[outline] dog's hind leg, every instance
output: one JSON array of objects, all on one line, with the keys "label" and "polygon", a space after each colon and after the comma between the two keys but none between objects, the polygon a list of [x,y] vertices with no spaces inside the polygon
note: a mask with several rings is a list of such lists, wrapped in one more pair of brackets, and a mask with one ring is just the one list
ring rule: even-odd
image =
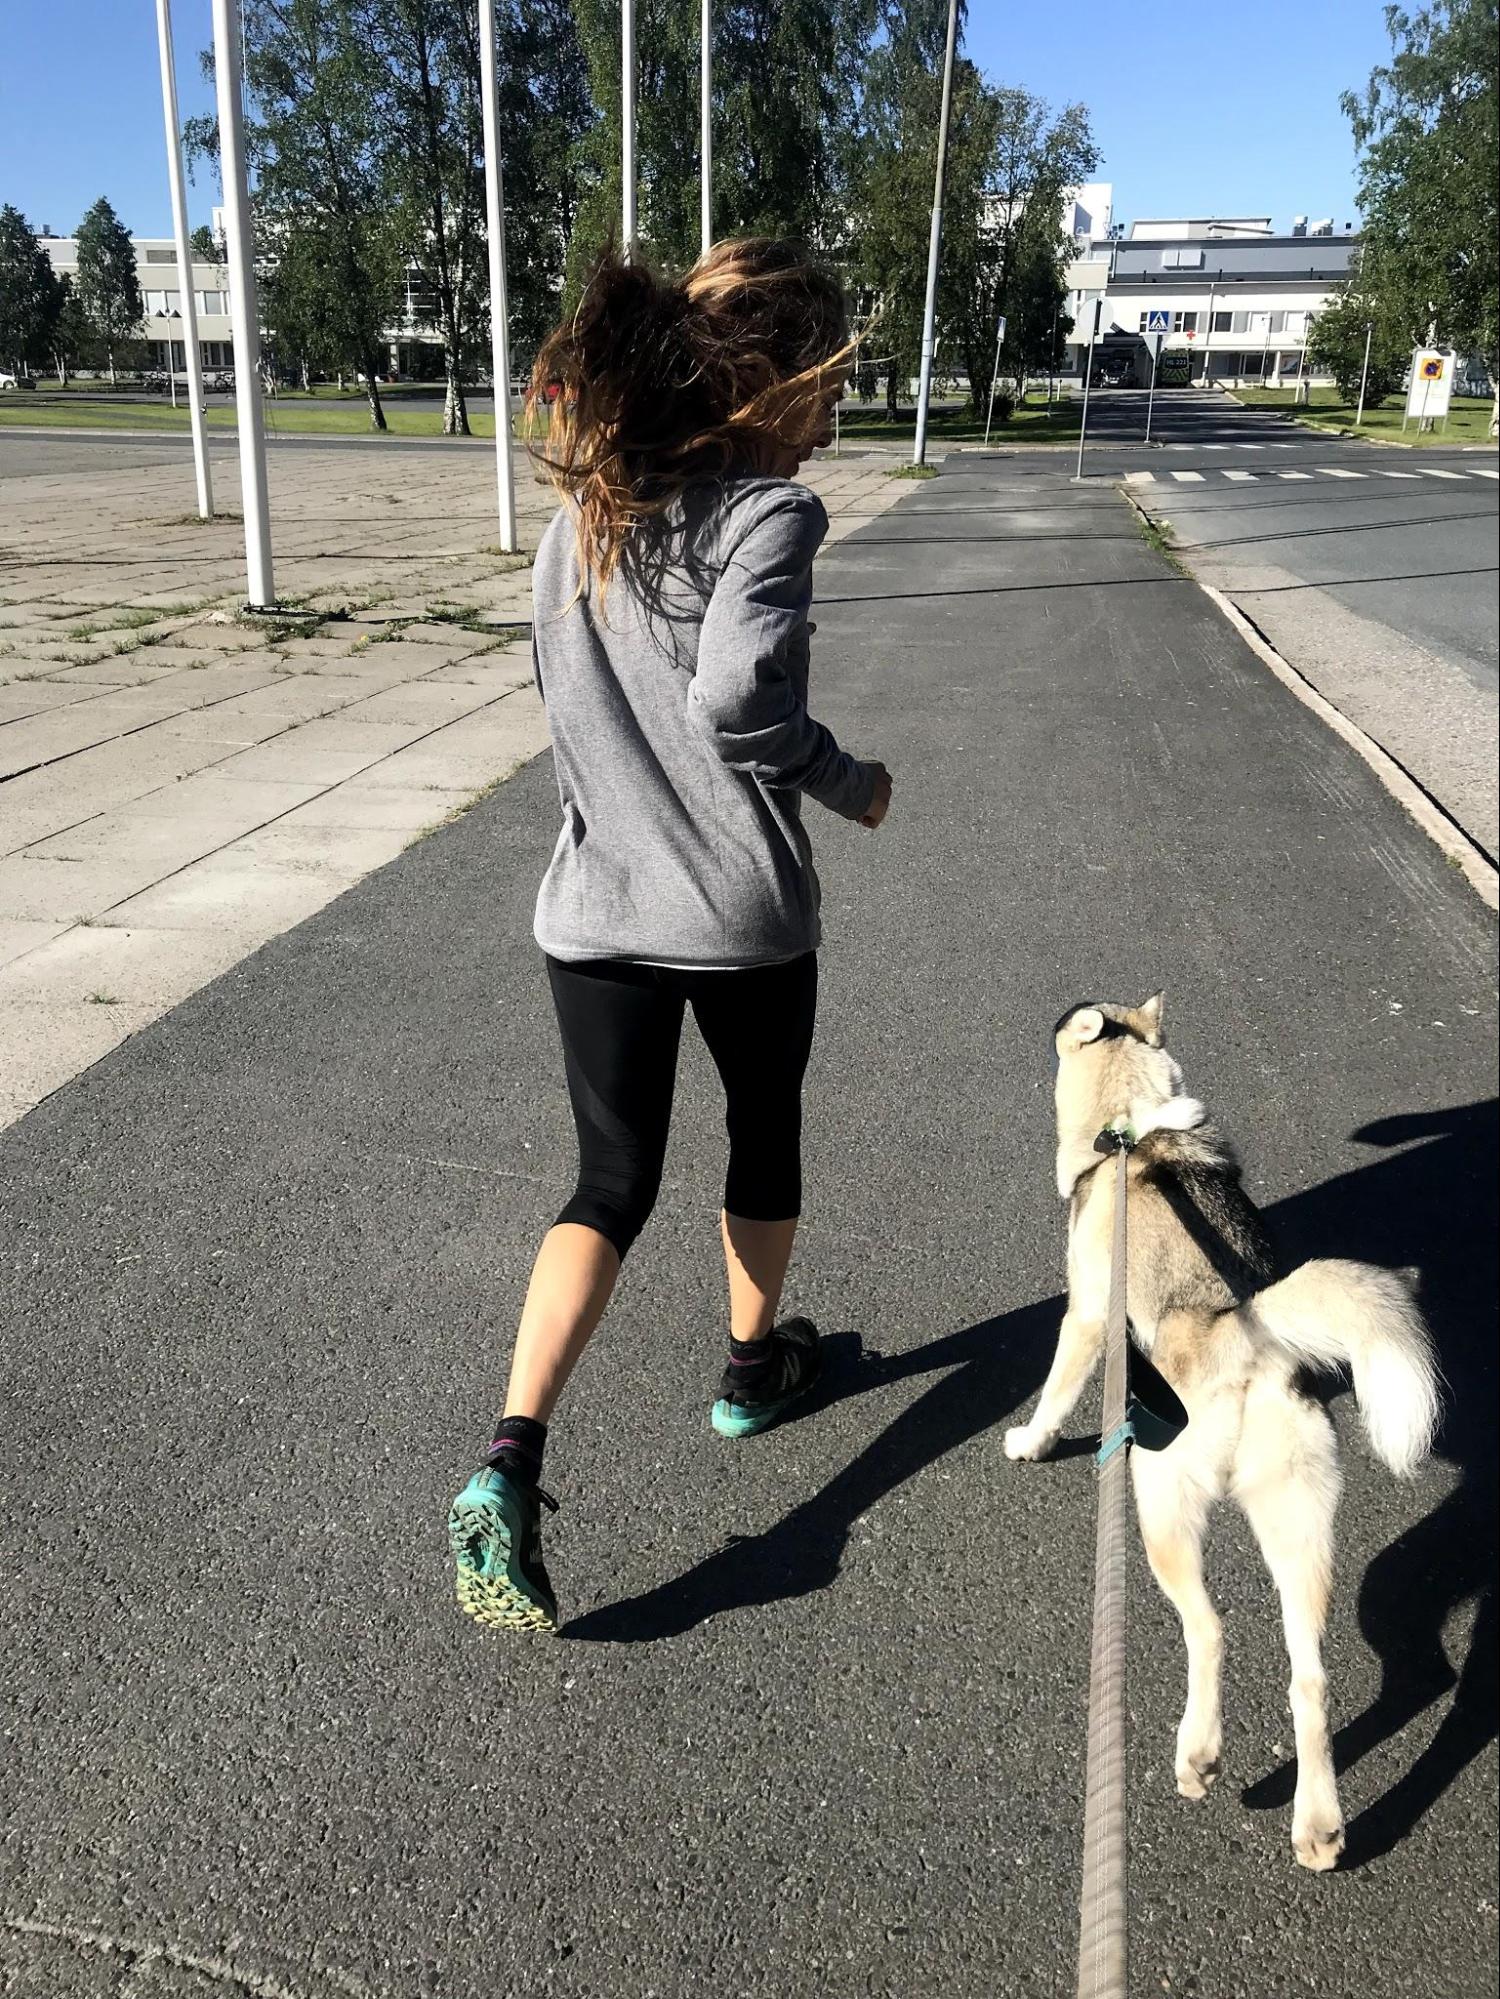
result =
[{"label": "dog's hind leg", "polygon": [[1291,1841],[1299,1864],[1316,1872],[1334,1867],[1344,1847],[1344,1831],[1329,1737],[1325,1675],[1321,1650],[1331,1588],[1333,1523],[1340,1486],[1333,1431],[1321,1409],[1277,1395],[1275,1403],[1248,1414],[1236,1469],[1235,1495],[1246,1513],[1279,1592],[1291,1671],[1290,1696],[1298,1760]]},{"label": "dog's hind leg", "polygon": [[1105,1326],[1102,1314],[1078,1312],[1070,1306],[1061,1324],[1058,1346],[1036,1409],[1029,1423],[1007,1429],[1003,1444],[1008,1458],[1034,1460],[1045,1458],[1055,1446],[1063,1425],[1075,1405],[1104,1349]]},{"label": "dog's hind leg", "polygon": [[1202,1548],[1211,1497],[1195,1480],[1184,1478],[1168,1453],[1159,1455],[1137,1451],[1131,1455],[1137,1507],[1147,1558],[1155,1578],[1181,1618],[1188,1663],[1186,1704],[1177,1734],[1175,1768],[1177,1788],[1185,1798],[1203,1799],[1218,1773],[1222,1742],[1221,1690],[1222,1626],[1203,1581]]}]

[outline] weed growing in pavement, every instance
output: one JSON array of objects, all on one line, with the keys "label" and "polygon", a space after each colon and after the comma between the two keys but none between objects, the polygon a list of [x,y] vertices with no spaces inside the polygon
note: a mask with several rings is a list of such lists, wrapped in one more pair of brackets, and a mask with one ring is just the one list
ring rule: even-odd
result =
[{"label": "weed growing in pavement", "polygon": [[463,630],[488,637],[492,635],[502,642],[508,643],[529,637],[529,626],[497,626],[488,622],[482,608],[440,602],[427,607],[425,621],[451,624]]},{"label": "weed growing in pavement", "polygon": [[89,996],[89,1004],[103,1006],[114,1006],[121,1003],[116,996],[102,991],[96,991]]},{"label": "weed growing in pavement", "polygon": [[1164,518],[1160,522],[1143,512],[1138,512],[1138,523],[1143,539],[1148,547],[1161,556],[1179,573],[1186,574],[1186,568],[1174,545],[1172,523]]},{"label": "weed growing in pavement", "polygon": [[925,480],[936,478],[938,474],[937,469],[926,465],[907,464],[887,471],[885,476],[894,479]]}]

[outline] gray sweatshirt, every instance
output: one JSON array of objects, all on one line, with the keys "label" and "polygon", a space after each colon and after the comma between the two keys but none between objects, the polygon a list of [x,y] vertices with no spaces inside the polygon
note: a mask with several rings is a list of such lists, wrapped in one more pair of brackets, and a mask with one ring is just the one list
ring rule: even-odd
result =
[{"label": "gray sweatshirt", "polygon": [[535,937],[547,954],[565,961],[618,958],[693,967],[739,967],[782,961],[815,948],[820,940],[818,884],[800,814],[801,793],[849,819],[863,815],[873,798],[873,771],[844,752],[807,710],[812,563],[828,527],[824,505],[811,491],[782,479],[744,476],[692,485],[662,519],[637,530],[636,561],[616,575],[602,609],[591,581],[579,592],[573,521],[565,509],[543,536],[534,570],[534,658],[552,739],[564,823],[536,905]]}]

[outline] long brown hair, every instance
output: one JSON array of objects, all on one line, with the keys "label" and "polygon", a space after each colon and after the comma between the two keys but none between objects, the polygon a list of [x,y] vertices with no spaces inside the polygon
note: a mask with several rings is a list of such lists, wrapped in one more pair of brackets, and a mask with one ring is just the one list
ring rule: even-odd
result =
[{"label": "long brown hair", "polygon": [[538,353],[526,402],[530,426],[546,443],[534,453],[574,511],[581,569],[606,589],[627,551],[632,529],[666,509],[688,483],[738,467],[766,466],[778,453],[805,451],[827,423],[828,403],[841,387],[851,353],[844,301],[839,283],[792,244],[762,237],[718,243],[678,281],[662,280],[643,264],[606,249],[589,276],[575,312],[548,337]]}]

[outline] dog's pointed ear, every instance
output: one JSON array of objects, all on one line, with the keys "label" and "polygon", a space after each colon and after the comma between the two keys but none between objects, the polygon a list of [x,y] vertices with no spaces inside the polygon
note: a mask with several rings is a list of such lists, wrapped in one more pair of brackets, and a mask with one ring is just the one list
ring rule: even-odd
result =
[{"label": "dog's pointed ear", "polygon": [[1159,1049],[1163,1044],[1164,994],[1159,991],[1143,1001],[1135,1011],[1135,1021],[1148,1045]]},{"label": "dog's pointed ear", "polygon": [[1075,1009],[1061,1024],[1056,1035],[1059,1047],[1078,1048],[1098,1040],[1105,1028],[1105,1016],[1098,1007],[1084,1006]]}]

